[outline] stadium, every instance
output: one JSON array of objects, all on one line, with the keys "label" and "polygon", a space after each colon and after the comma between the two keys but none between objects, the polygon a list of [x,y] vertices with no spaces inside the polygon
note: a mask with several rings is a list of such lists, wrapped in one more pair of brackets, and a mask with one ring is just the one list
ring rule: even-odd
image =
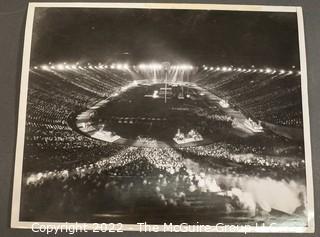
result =
[{"label": "stadium", "polygon": [[268,66],[252,64],[214,64],[209,61],[204,64],[195,61],[164,60],[160,59],[133,63],[118,58],[114,62],[78,61],[54,61],[36,64],[31,64],[29,74],[20,219],[26,221],[118,222],[130,224],[145,221],[155,224],[167,222],[196,224],[235,223],[285,223],[292,222],[305,225],[305,174],[300,64],[285,66]]}]

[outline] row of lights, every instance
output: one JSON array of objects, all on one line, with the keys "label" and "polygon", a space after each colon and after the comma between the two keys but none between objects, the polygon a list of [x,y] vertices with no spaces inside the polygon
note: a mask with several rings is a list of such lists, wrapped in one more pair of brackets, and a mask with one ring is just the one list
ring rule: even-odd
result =
[{"label": "row of lights", "polygon": [[171,66],[172,69],[176,69],[187,70],[191,70],[195,68],[191,65],[186,64],[182,64],[180,65],[175,65]]},{"label": "row of lights", "polygon": [[[53,64],[49,63],[48,65],[34,66],[33,69],[50,70],[57,70],[61,71],[65,70],[88,69],[106,69],[111,68],[109,69],[125,70],[129,69],[129,65],[125,63],[114,63],[110,65],[100,64],[96,65],[92,65],[88,63],[86,66],[82,66],[78,63],[74,64],[60,63],[62,64]],[[215,67],[203,65],[202,68],[206,71],[216,71],[229,72],[233,71],[242,72],[257,72],[271,74],[279,73],[280,74],[292,74],[295,72],[292,70],[286,70],[282,69],[278,70],[269,68],[259,69],[253,67],[248,69],[246,68],[240,68],[223,66],[219,66]],[[149,64],[139,64],[137,67],[141,70],[159,70],[163,69],[163,65],[156,63]],[[181,64],[177,65],[171,65],[169,69],[180,70],[191,70],[195,68],[191,65],[187,64]],[[300,74],[300,71],[297,72]]]},{"label": "row of lights", "polygon": [[[107,68],[113,69],[124,70],[129,69],[129,65],[126,63],[114,63],[110,65],[103,64],[93,65],[92,66],[89,62],[87,65],[79,65],[79,63],[73,64],[62,63],[58,64],[54,64],[48,63],[50,64],[46,64],[39,66],[34,66],[33,69],[38,70],[36,69],[47,70],[45,71],[51,70],[55,70],[62,71],[66,70],[87,69],[109,69]],[[164,65],[157,63],[153,63],[149,64],[139,64],[137,67],[141,70],[159,70],[164,69]],[[181,64],[177,65],[172,65],[171,64],[170,69],[186,70],[191,70],[194,68],[192,65],[184,64]],[[137,66],[132,66],[135,67]]]},{"label": "row of lights", "polygon": [[79,63],[75,64],[72,64],[62,63],[60,64],[51,64],[38,66],[34,66],[33,69],[38,70],[36,69],[47,70],[45,71],[51,70],[55,70],[62,71],[67,70],[86,69],[106,69],[110,68],[111,69],[115,69],[122,70],[129,69],[129,65],[128,64],[116,63],[109,65],[102,64],[94,65],[88,64],[84,66],[83,65],[79,65]]},{"label": "row of lights", "polygon": [[[278,70],[269,68],[263,68],[265,69],[259,68],[261,69],[252,68],[248,69],[244,68],[228,67],[227,66],[217,67],[211,67],[204,65],[203,66],[203,70],[208,71],[216,71],[229,72],[233,71],[242,72],[257,72],[271,74],[279,73],[280,74],[292,74],[295,72],[292,70],[286,70],[282,69]],[[300,74],[300,71],[298,71],[298,74]]]},{"label": "row of lights", "polygon": [[163,65],[161,64],[155,63],[147,64],[141,63],[143,64],[139,64],[138,67],[141,70],[159,70],[163,69]]},{"label": "row of lights", "polygon": [[111,64],[110,68],[112,69],[116,69],[121,70],[129,69],[129,65],[125,63],[126,64],[117,63],[115,64]]},{"label": "row of lights", "polygon": [[[141,70],[160,70],[164,69],[164,66],[162,64],[156,63],[147,64],[141,63],[143,64],[139,64],[138,67]],[[170,68],[170,69],[187,70],[192,70],[193,68],[193,66],[188,64],[181,64],[177,65],[173,65],[169,66]]]}]

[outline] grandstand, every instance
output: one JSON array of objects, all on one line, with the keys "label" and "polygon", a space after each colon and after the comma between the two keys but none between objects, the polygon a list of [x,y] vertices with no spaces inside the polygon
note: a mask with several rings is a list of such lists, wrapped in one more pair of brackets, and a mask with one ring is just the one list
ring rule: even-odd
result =
[{"label": "grandstand", "polygon": [[[241,183],[240,174],[255,177],[258,186],[265,182],[276,188],[290,189],[290,185],[282,177],[304,177],[304,152],[302,139],[287,138],[291,134],[303,128],[301,101],[300,75],[298,70],[224,66],[172,65],[168,71],[163,70],[162,64],[150,64],[130,65],[122,63],[107,64],[53,63],[34,66],[30,68],[24,155],[24,179],[22,214],[23,220],[33,220],[36,215],[44,221],[55,221],[72,220],[76,213],[82,213],[76,221],[125,221],[136,224],[147,211],[163,208],[165,217],[176,216],[175,221],[182,220],[195,221],[203,215],[210,215],[203,209],[214,210],[230,221],[230,212],[251,221],[255,214],[277,210],[276,200],[253,200],[246,198],[239,203],[239,192],[228,179],[236,179]],[[36,196],[45,196],[47,200],[62,200],[45,210],[41,202],[35,203],[30,200]],[[177,131],[197,135],[191,142],[173,142]],[[299,209],[300,203],[277,211],[291,215]],[[234,125],[247,123],[262,127],[259,132]],[[165,87],[171,89],[170,95],[164,100],[165,95],[155,92]],[[46,194],[48,187],[62,192]],[[187,212],[191,210],[195,213],[193,220]],[[155,215],[155,223],[163,219]],[[265,181],[264,176],[270,177],[274,180]],[[210,176],[212,168],[216,173]],[[288,198],[296,199],[295,194]],[[142,200],[148,200],[149,206]]]}]

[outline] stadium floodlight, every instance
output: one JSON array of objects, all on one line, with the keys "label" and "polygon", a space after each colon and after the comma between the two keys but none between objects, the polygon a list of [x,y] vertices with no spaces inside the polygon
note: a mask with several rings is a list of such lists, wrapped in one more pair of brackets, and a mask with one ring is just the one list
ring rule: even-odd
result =
[{"label": "stadium floodlight", "polygon": [[217,66],[216,71],[220,71],[221,69],[222,68],[218,67]]},{"label": "stadium floodlight", "polygon": [[294,73],[293,72],[291,69],[289,72],[288,70],[288,73],[289,75]]},{"label": "stadium floodlight", "polygon": [[50,66],[51,69],[55,69],[55,66],[51,65],[53,66]]},{"label": "stadium floodlight", "polygon": [[[182,65],[177,65],[176,68],[178,69],[185,70],[189,70],[194,68],[190,65],[184,64],[180,64]],[[205,67],[205,70],[209,69],[207,68],[209,67]]]},{"label": "stadium floodlight", "polygon": [[99,69],[103,69],[105,67],[103,65],[99,65],[98,67]]},{"label": "stadium floodlight", "polygon": [[91,65],[88,66],[89,69],[93,69],[93,66]]},{"label": "stadium floodlight", "polygon": [[214,70],[214,68],[212,67],[210,67],[210,71]]},{"label": "stadium floodlight", "polygon": [[68,65],[65,66],[66,69],[70,69],[70,66]]},{"label": "stadium floodlight", "polygon": [[204,70],[207,70],[208,68],[209,67],[204,67]]},{"label": "stadium floodlight", "polygon": [[77,66],[76,65],[72,65],[71,68],[73,69],[77,69]]},{"label": "stadium floodlight", "polygon": [[301,71],[296,72],[299,74],[297,75],[301,75]]},{"label": "stadium floodlight", "polygon": [[232,67],[230,67],[229,66],[228,71],[232,71]]},{"label": "stadium floodlight", "polygon": [[110,67],[111,69],[115,69],[115,65],[113,63]]},{"label": "stadium floodlight", "polygon": [[143,70],[146,69],[146,65],[144,64],[140,64],[139,63],[138,68]]},{"label": "stadium floodlight", "polygon": [[262,69],[260,69],[259,72],[262,73],[265,71]]},{"label": "stadium floodlight", "polygon": [[64,64],[59,64],[56,66],[59,71],[60,69],[60,71],[65,69],[65,68]]},{"label": "stadium floodlight", "polygon": [[271,73],[273,71],[269,68],[266,68],[265,71],[267,73]]},{"label": "stadium floodlight", "polygon": [[157,63],[150,63],[152,64],[148,64],[146,65],[142,64],[142,69],[146,68],[145,69],[155,70],[159,70],[163,68],[163,66],[161,64]]},{"label": "stadium floodlight", "polygon": [[129,69],[129,65],[127,64],[123,64],[123,69]]},{"label": "stadium floodlight", "polygon": [[38,69],[38,67],[36,66],[32,67],[35,69]]},{"label": "stadium floodlight", "polygon": [[280,69],[280,74],[284,74],[285,72],[286,71],[282,69],[281,71]]},{"label": "stadium floodlight", "polygon": [[46,65],[42,65],[41,68],[43,70],[49,70],[49,67]]},{"label": "stadium floodlight", "polygon": [[228,68],[224,66],[223,68],[222,66],[222,71],[224,71],[224,72],[228,70]]}]

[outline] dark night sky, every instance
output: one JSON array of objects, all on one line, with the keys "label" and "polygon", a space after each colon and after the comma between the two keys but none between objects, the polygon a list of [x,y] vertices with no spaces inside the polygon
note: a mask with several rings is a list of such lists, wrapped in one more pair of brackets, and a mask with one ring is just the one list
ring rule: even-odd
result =
[{"label": "dark night sky", "polygon": [[281,66],[288,67],[292,65],[299,65],[298,36],[296,13],[288,13],[221,11],[167,10],[131,9],[92,9],[70,8],[37,8],[36,10],[32,43],[32,64],[37,64],[51,62],[104,62],[108,63],[121,61],[131,63],[154,61],[160,62],[167,61],[174,63],[187,62],[195,65],[204,64],[220,65],[225,64],[238,66],[242,65],[273,66]]}]

